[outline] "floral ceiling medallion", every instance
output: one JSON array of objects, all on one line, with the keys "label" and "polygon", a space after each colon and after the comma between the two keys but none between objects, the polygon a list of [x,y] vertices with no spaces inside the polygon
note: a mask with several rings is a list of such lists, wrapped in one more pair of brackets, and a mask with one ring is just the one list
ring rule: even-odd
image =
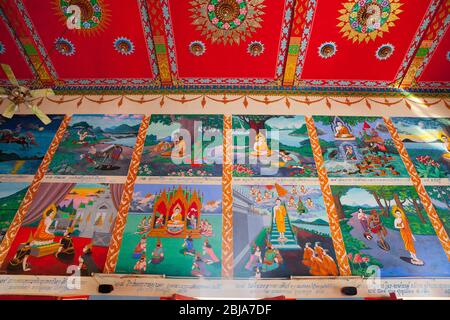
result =
[{"label": "floral ceiling medallion", "polygon": [[386,60],[391,57],[395,49],[395,48],[392,44],[388,43],[381,45],[377,50],[375,55],[377,59],[382,61],[385,60]]},{"label": "floral ceiling medallion", "polygon": [[[70,22],[73,24],[73,29],[81,33],[88,35],[98,33],[106,29],[109,22],[110,13],[103,1],[104,0],[55,0],[55,9],[60,17],[62,22],[66,24]],[[78,28],[74,26],[78,24]]]},{"label": "floral ceiling medallion", "polygon": [[195,56],[200,56],[204,54],[206,50],[206,48],[205,44],[201,41],[192,41],[189,46],[189,49],[191,53]]},{"label": "floral ceiling medallion", "polygon": [[337,47],[335,43],[333,42],[327,42],[323,43],[319,46],[318,51],[319,56],[324,59],[327,59],[335,55],[337,51]]},{"label": "floral ceiling medallion", "polygon": [[55,40],[55,47],[57,51],[61,54],[65,56],[71,56],[75,54],[75,47],[71,41],[65,38],[60,37]]},{"label": "floral ceiling medallion", "polygon": [[352,0],[343,3],[343,8],[339,10],[340,16],[338,17],[339,23],[337,24],[344,38],[360,43],[364,41],[367,43],[372,40],[374,40],[378,37],[382,38],[385,32],[389,32],[391,28],[395,26],[395,21],[399,19],[398,15],[403,11],[400,8],[403,4],[399,2],[401,0]]},{"label": "floral ceiling medallion", "polygon": [[124,37],[120,37],[114,40],[114,47],[117,52],[123,55],[131,55],[133,52],[134,54],[134,46],[133,42],[129,39]]},{"label": "floral ceiling medallion", "polygon": [[191,12],[192,23],[200,33],[213,43],[224,44],[238,44],[257,31],[256,29],[261,28],[262,18],[264,14],[264,0],[190,0],[191,9],[188,10]]},{"label": "floral ceiling medallion", "polygon": [[259,41],[251,41],[248,46],[247,51],[251,56],[255,57],[259,56],[263,53],[265,48],[263,43]]}]

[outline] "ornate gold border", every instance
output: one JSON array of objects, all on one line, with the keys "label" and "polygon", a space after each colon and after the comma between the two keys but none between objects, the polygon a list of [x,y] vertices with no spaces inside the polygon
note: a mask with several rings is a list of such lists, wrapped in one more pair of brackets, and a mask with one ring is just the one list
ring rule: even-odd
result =
[{"label": "ornate gold border", "polygon": [[233,278],[233,216],[232,205],[233,201],[232,192],[232,151],[233,153],[232,144],[232,116],[228,115],[224,115],[223,124],[223,164],[222,187],[222,195],[223,193],[222,202],[222,278]]},{"label": "ornate gold border", "polygon": [[329,219],[331,234],[341,276],[351,276],[351,271],[347,256],[345,247],[340,227],[335,205],[331,191],[329,181],[325,167],[321,148],[319,142],[318,137],[313,118],[311,117],[305,117],[307,127],[316,164],[319,179],[324,201]]},{"label": "ornate gold border", "polygon": [[150,116],[144,116],[144,117],[140,126],[131,161],[129,169],[117,215],[109,247],[103,272],[106,273],[113,273],[115,270],[122,241],[124,229],[126,224],[129,207],[133,196],[134,186],[137,177],[142,153],[146,137],[147,130],[150,122]]},{"label": "ornate gold border", "polygon": [[71,119],[71,117],[66,115],[60,125],[42,161],[24,198],[21,203],[17,212],[2,242],[0,246],[0,265],[3,265],[11,246],[18,232],[24,218],[42,181],[55,153]]},{"label": "ornate gold border", "polygon": [[[111,95],[98,97],[89,95],[64,95],[53,97],[41,97],[30,100],[40,106],[45,101],[60,105],[68,103],[76,103],[77,107],[81,107],[85,100],[100,105],[117,101],[117,106],[120,107],[127,101],[140,104],[147,104],[158,101],[161,107],[165,104],[165,99],[174,102],[182,104],[195,101],[199,101],[204,109],[207,105],[208,101],[225,104],[233,102],[241,101],[245,108],[248,104],[248,100],[267,105],[273,104],[284,99],[285,104],[288,108],[295,103],[305,106],[324,102],[331,110],[332,104],[351,106],[363,102],[369,110],[372,108],[372,103],[389,107],[401,104],[410,110],[413,104],[425,108],[429,108],[443,102],[449,110],[450,108],[450,99],[446,98],[420,97],[419,95],[415,96],[382,98],[378,97],[352,96],[346,97],[319,95],[279,95],[273,96],[270,94],[237,95],[236,97],[228,98],[226,93],[221,95],[207,94],[194,94],[186,94],[174,95],[166,94],[143,95]],[[4,99],[0,99],[1,103]]]},{"label": "ornate gold border", "polygon": [[391,119],[384,116],[384,120],[408,172],[412,182],[425,209],[435,231],[442,245],[449,260],[450,260],[450,239],[434,207],[428,194],[425,189],[419,176],[395,127]]}]

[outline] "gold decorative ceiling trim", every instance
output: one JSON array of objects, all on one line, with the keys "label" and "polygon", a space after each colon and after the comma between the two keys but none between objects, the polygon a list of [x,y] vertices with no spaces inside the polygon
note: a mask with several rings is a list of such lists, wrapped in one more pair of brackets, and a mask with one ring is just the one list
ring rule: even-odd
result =
[{"label": "gold decorative ceiling trim", "polygon": [[[310,96],[306,96],[302,99],[298,97],[284,96],[266,96],[242,95],[230,99],[224,94],[221,98],[211,95],[201,95],[185,97],[186,95],[177,96],[161,95],[151,97],[143,95],[138,98],[135,96],[120,95],[116,96],[101,96],[97,98],[85,95],[75,96],[58,96],[57,98],[47,97],[36,98],[31,100],[38,106],[42,105],[46,101],[60,105],[75,102],[77,107],[81,107],[85,100],[99,105],[112,102],[117,101],[117,106],[121,107],[125,101],[136,103],[144,105],[158,100],[161,108],[166,104],[166,100],[181,104],[199,101],[204,109],[207,105],[208,101],[216,103],[229,104],[229,103],[242,101],[242,107],[247,108],[249,104],[249,100],[266,105],[267,106],[284,100],[284,104],[288,109],[294,104],[310,106],[322,102],[330,109],[332,108],[332,103],[334,103],[348,106],[352,106],[363,102],[368,109],[372,108],[373,104],[383,105],[389,107],[403,103],[409,110],[414,105],[428,108],[438,104],[442,103],[450,110],[450,98],[433,98],[407,97],[396,99],[369,97],[362,97],[351,100],[347,97],[317,97],[312,100]],[[8,99],[4,98],[0,100],[0,107],[4,101]]]}]

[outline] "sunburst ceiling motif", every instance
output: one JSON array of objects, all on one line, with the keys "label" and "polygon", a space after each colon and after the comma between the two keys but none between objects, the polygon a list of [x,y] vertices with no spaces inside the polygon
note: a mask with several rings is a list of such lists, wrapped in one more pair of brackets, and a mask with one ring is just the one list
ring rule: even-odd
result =
[{"label": "sunburst ceiling motif", "polygon": [[259,28],[261,28],[262,18],[264,14],[264,0],[193,0],[190,2],[191,8],[189,11],[191,12],[192,23],[200,33],[213,43],[233,44],[237,44],[249,37]]},{"label": "sunburst ceiling motif", "polygon": [[[62,22],[66,23],[71,18],[73,24],[78,23],[74,20],[79,16],[79,26],[75,30],[81,33],[89,35],[98,33],[106,29],[108,25],[110,17],[110,13],[107,7],[102,0],[54,0],[55,4],[55,10],[60,17]],[[78,7],[78,10],[73,9]]]},{"label": "sunburst ceiling motif", "polygon": [[340,15],[338,18],[339,22],[337,25],[344,37],[354,42],[358,41],[360,43],[365,41],[366,43],[379,37],[383,37],[383,33],[389,32],[391,28],[395,26],[394,20],[395,21],[399,19],[398,15],[402,12],[400,0],[354,0],[343,3],[343,9],[339,10]]}]

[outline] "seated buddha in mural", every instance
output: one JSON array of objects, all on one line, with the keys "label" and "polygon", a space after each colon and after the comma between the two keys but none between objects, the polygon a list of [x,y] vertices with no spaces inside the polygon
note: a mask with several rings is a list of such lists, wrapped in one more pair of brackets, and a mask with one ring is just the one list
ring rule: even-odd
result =
[{"label": "seated buddha in mural", "polygon": [[179,204],[177,204],[174,208],[172,212],[170,218],[170,222],[168,223],[175,224],[182,224],[183,222],[183,217],[181,213],[181,208]]},{"label": "seated buddha in mural", "polygon": [[348,127],[344,125],[341,121],[336,121],[336,125],[334,129],[335,134],[335,138],[342,139],[351,139],[355,138],[353,134],[352,135]]},{"label": "seated buddha in mural", "polygon": [[186,156],[186,143],[182,135],[179,136],[175,136],[173,140],[173,143],[171,143],[171,150],[161,153],[161,156],[165,157],[169,157],[182,158]]},{"label": "seated buddha in mural", "polygon": [[41,219],[33,235],[33,244],[37,245],[41,245],[45,244],[52,243],[55,236],[50,230],[50,228],[53,222],[57,212],[57,208],[54,204],[50,204],[44,211]]},{"label": "seated buddha in mural", "polygon": [[178,202],[173,208],[171,212],[169,212],[169,216],[167,224],[167,231],[172,234],[177,234],[183,231],[185,226],[184,221],[184,215],[182,209],[182,208]]},{"label": "seated buddha in mural", "polygon": [[449,136],[448,136],[442,132],[441,131],[439,138],[443,143],[444,147],[446,151],[442,156],[443,157],[447,159],[450,159],[450,140]]},{"label": "seated buddha in mural", "polygon": [[268,146],[266,138],[261,132],[258,132],[258,133],[255,138],[255,142],[253,146],[253,150],[250,154],[255,157],[262,156],[270,156],[272,153]]}]

